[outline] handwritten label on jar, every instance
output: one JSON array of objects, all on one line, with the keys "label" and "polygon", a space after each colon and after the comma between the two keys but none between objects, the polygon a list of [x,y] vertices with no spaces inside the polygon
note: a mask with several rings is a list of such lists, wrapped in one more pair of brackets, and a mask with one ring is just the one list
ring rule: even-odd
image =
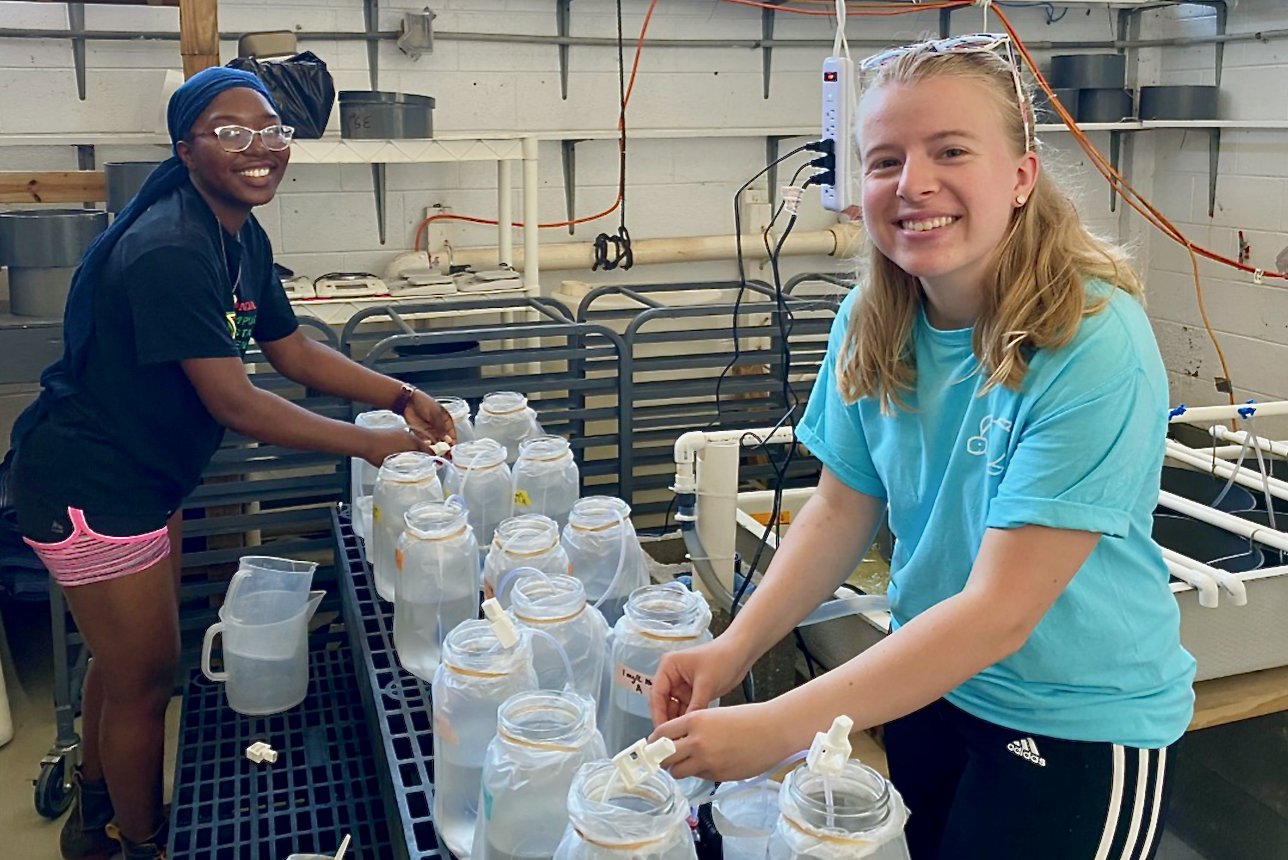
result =
[{"label": "handwritten label on jar", "polygon": [[647,697],[653,685],[653,676],[627,667],[621,664],[617,664],[614,674],[614,682],[630,691]]},{"label": "handwritten label on jar", "polygon": [[514,504],[529,506],[532,504],[527,490],[519,489],[514,492]]}]

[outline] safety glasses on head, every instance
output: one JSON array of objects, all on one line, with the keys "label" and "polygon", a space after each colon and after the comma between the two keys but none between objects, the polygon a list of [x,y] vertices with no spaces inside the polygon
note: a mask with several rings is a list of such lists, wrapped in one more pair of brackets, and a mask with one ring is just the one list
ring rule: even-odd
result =
[{"label": "safety glasses on head", "polygon": [[264,147],[271,151],[283,151],[290,146],[295,129],[289,125],[274,124],[257,131],[243,126],[231,125],[217,127],[211,132],[219,142],[224,150],[230,153],[243,152],[251,146],[255,135],[259,135]]},{"label": "safety glasses on head", "polygon": [[860,73],[870,73],[911,53],[919,52],[939,54],[958,53],[991,53],[1004,46],[1015,89],[1018,106],[1021,112],[1026,152],[1034,150],[1033,130],[1031,126],[1031,114],[1020,76],[1018,59],[1015,53],[1013,42],[1008,34],[978,33],[926,41],[892,48],[871,56],[860,62]]}]

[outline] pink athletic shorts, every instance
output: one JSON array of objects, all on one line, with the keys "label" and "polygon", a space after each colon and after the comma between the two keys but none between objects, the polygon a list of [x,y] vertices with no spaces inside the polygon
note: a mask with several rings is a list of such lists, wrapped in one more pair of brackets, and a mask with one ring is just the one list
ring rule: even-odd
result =
[{"label": "pink athletic shorts", "polygon": [[31,547],[60,586],[69,587],[106,581],[139,572],[169,556],[170,545],[167,527],[132,536],[105,536],[90,528],[81,509],[68,506],[67,511],[72,527],[72,535],[56,543],[40,543],[24,537],[24,541]]}]

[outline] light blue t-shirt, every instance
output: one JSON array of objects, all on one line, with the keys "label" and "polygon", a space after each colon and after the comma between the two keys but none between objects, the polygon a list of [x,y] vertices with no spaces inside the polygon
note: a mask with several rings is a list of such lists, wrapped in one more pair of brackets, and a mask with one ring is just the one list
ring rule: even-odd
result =
[{"label": "light blue t-shirt", "polygon": [[971,329],[936,330],[920,314],[914,329],[917,386],[905,397],[909,408],[883,417],[875,397],[844,405],[835,386],[835,363],[856,291],[843,303],[831,333],[828,351],[796,435],[837,478],[855,490],[887,501],[895,545],[889,594],[894,627],[963,590],[985,530],[1033,524],[1101,533],[1091,554],[1018,651],[958,686],[945,698],[983,720],[1028,733],[1149,748],[1166,746],[1181,737],[1192,717],[1194,660],[1179,644],[1179,608],[1169,588],[1169,575],[1151,533],[1163,456],[1168,404],[1165,370],[1144,310],[1134,298],[1099,281],[1088,281],[1088,294],[1114,293],[1102,312],[1083,318],[1075,338],[1061,349],[1036,351],[1019,392],[998,386],[977,397],[984,381],[971,348]]}]

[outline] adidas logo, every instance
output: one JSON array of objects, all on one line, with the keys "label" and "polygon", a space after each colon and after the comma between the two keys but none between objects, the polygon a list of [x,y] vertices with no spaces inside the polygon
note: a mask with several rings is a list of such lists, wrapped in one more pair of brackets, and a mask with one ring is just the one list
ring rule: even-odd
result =
[{"label": "adidas logo", "polygon": [[1046,767],[1046,762],[1045,758],[1041,757],[1035,742],[1032,738],[1024,738],[1024,739],[1012,742],[1008,744],[1007,749],[1019,756],[1042,767]]}]

